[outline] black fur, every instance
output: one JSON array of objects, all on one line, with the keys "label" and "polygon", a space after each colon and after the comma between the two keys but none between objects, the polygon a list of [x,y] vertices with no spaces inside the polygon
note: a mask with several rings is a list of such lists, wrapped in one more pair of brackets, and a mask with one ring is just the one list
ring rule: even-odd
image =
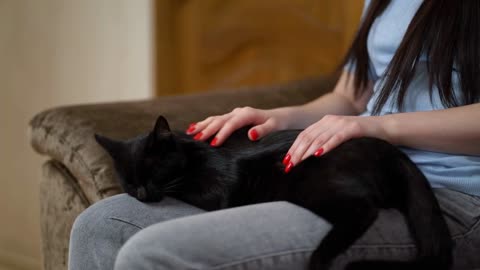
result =
[{"label": "black fur", "polygon": [[282,159],[300,131],[294,130],[275,132],[256,142],[248,141],[245,128],[234,133],[221,147],[215,148],[204,142],[196,141],[182,132],[172,132],[164,118],[160,115],[152,132],[124,142],[116,141],[97,135],[96,139],[113,157],[121,185],[128,194],[142,201],[160,201],[165,196],[171,196],[207,210],[211,210],[272,201],[285,200],[306,208],[330,222],[334,226],[310,257],[310,269],[327,269],[332,260],[346,249],[367,230],[377,217],[380,209],[396,208],[406,216],[411,233],[417,244],[418,254],[414,262],[367,261],[350,264],[347,269],[449,269],[452,262],[452,240],[436,199],[425,177],[408,157],[395,147],[384,141],[372,138],[362,138],[349,140],[321,157],[310,157],[292,169],[290,173],[285,174]]}]

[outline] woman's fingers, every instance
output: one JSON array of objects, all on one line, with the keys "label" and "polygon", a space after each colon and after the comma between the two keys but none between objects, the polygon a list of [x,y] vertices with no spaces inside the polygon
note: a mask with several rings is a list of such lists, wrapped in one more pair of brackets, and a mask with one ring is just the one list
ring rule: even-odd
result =
[{"label": "woman's fingers", "polygon": [[[326,153],[335,148],[344,142],[353,138],[363,137],[366,133],[362,128],[359,122],[350,121],[341,126],[341,129],[338,129],[338,131],[330,135],[328,140],[325,141],[322,146],[322,154]],[[315,154],[314,154],[316,156],[320,156]]]},{"label": "woman's fingers", "polygon": [[200,140],[205,140],[209,138],[216,133],[218,133],[226,124],[231,125],[233,124],[227,124],[234,118],[235,118],[241,108],[236,108],[230,112],[223,115],[210,116],[204,120],[194,124],[191,124],[187,130],[186,133],[190,135],[195,135],[193,139]]},{"label": "woman's fingers", "polygon": [[[233,111],[234,115],[231,119],[222,126],[215,137],[216,141],[212,146],[216,146],[220,145],[236,130],[247,125],[253,124],[254,125],[263,124],[268,122],[268,118],[264,111],[255,109],[248,107],[238,108]],[[261,134],[265,134],[265,127],[261,127],[260,129],[256,128],[249,129],[248,136],[252,141],[258,139]]]},{"label": "woman's fingers", "polygon": [[324,132],[323,134],[317,137],[303,154],[300,159],[300,162],[304,160],[313,155],[314,156],[318,157],[322,155],[322,154],[326,152],[326,142],[328,142],[331,137],[331,136],[330,132]]},{"label": "woman's fingers", "polygon": [[202,121],[195,123],[191,123],[186,131],[187,134],[192,135],[196,134],[200,132],[206,128],[209,124],[219,117],[222,117],[220,116],[210,116]]},{"label": "woman's fingers", "polygon": [[323,118],[318,122],[312,125],[301,133],[299,135],[294,142],[284,158],[285,170],[287,173],[295,166],[312,155],[318,157],[328,152],[347,140],[357,137],[361,137],[366,135],[365,129],[363,126],[366,118],[354,117],[329,116]]},{"label": "woman's fingers", "polygon": [[248,131],[248,135],[250,139],[250,140],[255,141],[274,131],[278,129],[277,123],[276,125],[277,120],[271,118],[259,125],[253,127]]},{"label": "woman's fingers", "polygon": [[314,125],[301,132],[287,153],[286,158],[289,161],[287,162],[284,157],[284,163],[286,167],[286,172],[289,172],[293,166],[297,165],[307,157],[311,155],[316,152],[328,135],[328,127],[322,126],[318,126]]},{"label": "woman's fingers", "polygon": [[229,121],[225,122],[219,129],[217,133],[213,139],[212,140],[211,145],[214,146],[218,146],[222,144],[234,131],[246,125],[248,125],[251,120],[247,118],[236,117],[232,117]]},{"label": "woman's fingers", "polygon": [[[215,134],[229,123],[229,120],[219,119],[218,121],[214,121],[207,126],[204,130],[200,132],[203,135],[200,137],[194,138],[198,140],[205,140],[215,135]],[[218,140],[217,136],[216,136],[212,138],[211,145],[215,145],[217,140]]]},{"label": "woman's fingers", "polygon": [[189,127],[186,131],[187,134],[194,135],[194,139],[203,141],[215,135],[212,139],[210,144],[213,146],[219,146],[236,130],[250,124],[259,125],[249,131],[248,135],[251,140],[256,140],[268,133],[274,128],[273,126],[276,121],[269,119],[265,111],[256,109],[249,107],[243,107],[241,108],[236,108],[229,113],[222,115],[209,117],[202,121],[191,125]]}]

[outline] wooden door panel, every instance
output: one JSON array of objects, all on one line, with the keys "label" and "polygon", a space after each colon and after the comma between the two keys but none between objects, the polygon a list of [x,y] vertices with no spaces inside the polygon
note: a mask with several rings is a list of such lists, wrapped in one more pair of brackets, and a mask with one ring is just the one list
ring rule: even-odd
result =
[{"label": "wooden door panel", "polygon": [[[239,1],[217,0],[175,0],[161,11],[168,14],[163,17],[162,25],[156,25],[160,28],[167,27],[157,37],[158,42],[165,45],[165,38],[170,38],[169,46],[164,46],[157,52],[158,70],[168,70],[169,75],[162,73],[158,82],[159,94],[166,93],[165,85],[176,92],[190,92],[211,89],[283,82],[331,72],[338,64],[348,46],[357,26],[363,3],[357,0],[245,0]],[[169,18],[166,24],[165,17]]]}]

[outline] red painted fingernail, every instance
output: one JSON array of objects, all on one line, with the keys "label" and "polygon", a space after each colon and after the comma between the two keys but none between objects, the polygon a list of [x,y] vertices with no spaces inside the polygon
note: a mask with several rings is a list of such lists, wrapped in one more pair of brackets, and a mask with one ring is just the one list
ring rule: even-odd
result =
[{"label": "red painted fingernail", "polygon": [[186,129],[186,133],[192,133],[195,129],[195,127],[196,129],[195,124],[191,124],[187,130]]},{"label": "red painted fingernail", "polygon": [[253,141],[257,140],[258,138],[258,132],[254,129],[250,131],[250,136]]},{"label": "red painted fingernail", "polygon": [[194,140],[200,140],[200,139],[202,136],[203,135],[201,131],[200,133],[199,133],[194,136]]},{"label": "red painted fingernail", "polygon": [[294,165],[292,162],[289,162],[287,166],[285,168],[285,173],[289,173],[290,171]]},{"label": "red painted fingernail", "polygon": [[282,165],[287,165],[289,162],[291,158],[290,154],[287,154],[284,158],[282,162],[284,164]]},{"label": "red painted fingernail", "polygon": [[322,155],[324,151],[324,149],[323,148],[319,148],[314,154],[314,156],[318,157]]},{"label": "red painted fingernail", "polygon": [[216,136],[215,139],[214,137],[210,144],[212,146],[216,146],[217,140],[218,140]]}]

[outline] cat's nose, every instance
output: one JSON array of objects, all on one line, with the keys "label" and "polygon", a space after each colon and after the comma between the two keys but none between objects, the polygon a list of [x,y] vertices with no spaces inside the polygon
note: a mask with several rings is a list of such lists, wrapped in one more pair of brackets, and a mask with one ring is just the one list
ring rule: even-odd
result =
[{"label": "cat's nose", "polygon": [[137,188],[137,199],[141,200],[145,200],[147,196],[147,192],[145,187],[141,187]]}]

